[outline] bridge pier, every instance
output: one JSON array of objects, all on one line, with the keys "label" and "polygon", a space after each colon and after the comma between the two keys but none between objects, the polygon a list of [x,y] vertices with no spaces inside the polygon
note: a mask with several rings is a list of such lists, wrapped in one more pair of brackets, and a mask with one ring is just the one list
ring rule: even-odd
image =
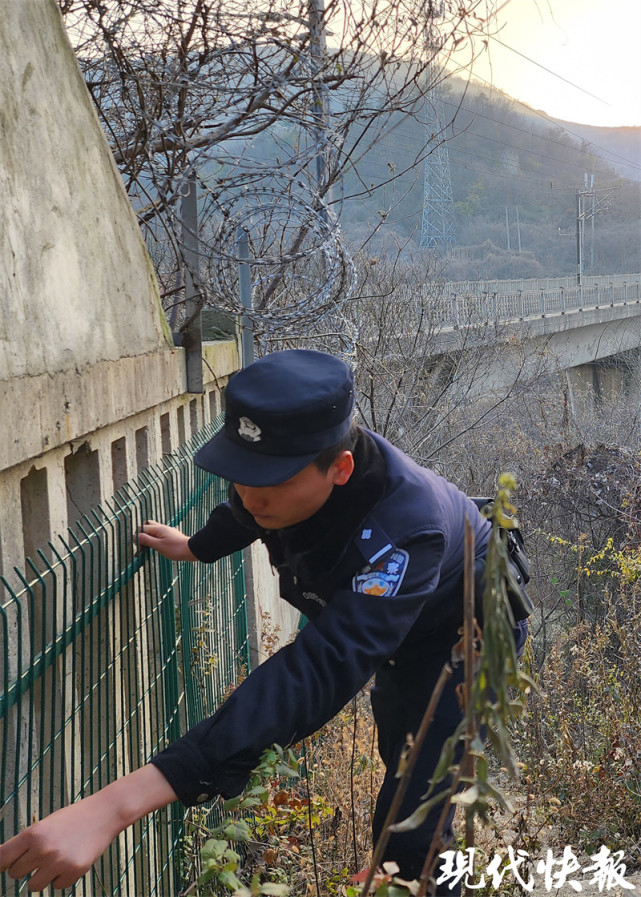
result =
[{"label": "bridge pier", "polygon": [[621,353],[565,369],[569,390],[571,407],[574,414],[590,411],[602,411],[614,402],[623,402],[637,408],[641,400],[641,348],[636,348]]}]

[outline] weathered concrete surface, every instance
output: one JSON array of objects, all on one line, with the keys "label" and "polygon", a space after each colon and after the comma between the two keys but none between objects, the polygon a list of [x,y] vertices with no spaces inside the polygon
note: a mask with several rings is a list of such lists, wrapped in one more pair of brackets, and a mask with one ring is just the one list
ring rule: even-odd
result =
[{"label": "weathered concrete surface", "polygon": [[638,346],[641,338],[641,304],[633,303],[626,305],[610,306],[547,316],[543,318],[529,320],[519,328],[517,324],[509,325],[513,332],[518,332],[521,327],[528,338],[543,337],[562,362],[567,356],[568,366],[598,360]]},{"label": "weathered concrete surface", "polygon": [[[173,449],[219,413],[224,385],[239,363],[236,341],[203,345],[204,395],[187,395],[184,350],[174,348],[160,304],[156,281],[134,214],[65,33],[55,0],[6,0],[0,20],[0,185],[3,201],[0,229],[0,570],[7,575],[39,547],[65,531],[83,500],[106,500],[120,484]],[[278,594],[264,549],[255,546],[257,623],[267,612],[285,639],[295,626]],[[84,458],[91,461],[91,471],[75,491],[85,493],[71,498],[70,461]],[[260,632],[256,639],[259,655],[266,649]]]},{"label": "weathered concrete surface", "polygon": [[[610,407],[615,403],[625,402],[631,410],[637,409],[641,400],[641,347],[586,364],[579,365],[569,368],[566,372],[571,407],[578,419],[584,418],[587,413]],[[636,419],[636,414],[630,417],[631,423]]]},{"label": "weathered concrete surface", "polygon": [[244,569],[247,592],[254,599],[247,604],[251,662],[252,666],[262,663],[279,647],[287,643],[297,630],[300,618],[299,611],[280,598],[279,577],[271,565],[267,551],[262,542],[257,541],[244,551]]},{"label": "weathered concrete surface", "polygon": [[[174,449],[220,413],[222,391],[230,375],[238,368],[239,359],[235,340],[203,345],[203,376],[206,394],[197,396],[185,393],[184,350],[167,350],[90,366],[83,370],[14,379],[10,384],[0,383],[0,406],[3,410],[3,424],[0,428],[0,458],[12,462],[0,464],[0,572],[7,575],[14,565],[22,568],[26,556],[64,532],[77,517],[70,518],[70,486],[65,466],[70,456],[80,452],[96,452],[97,472],[91,491],[100,503],[107,501],[124,481],[134,478],[145,466],[158,463],[165,452]],[[26,480],[37,471],[43,472],[43,492],[37,512],[37,537],[25,513],[21,498]],[[114,443],[121,447],[120,470],[115,470]],[[144,438],[144,453],[138,441]]]},{"label": "weathered concrete surface", "polygon": [[3,200],[0,234],[0,380],[86,368],[90,364],[147,353],[169,345],[169,335],[159,303],[157,287],[135,217],[67,38],[54,0],[10,0],[2,5],[0,36],[0,190]]},{"label": "weathered concrete surface", "polygon": [[[0,430],[0,471],[128,418],[142,410],[158,406],[184,394],[186,390],[184,350],[166,348],[145,354],[69,369],[61,372],[19,377],[0,383],[0,406],[3,410],[3,424]],[[203,345],[205,382],[223,381],[239,366],[235,342]]]}]

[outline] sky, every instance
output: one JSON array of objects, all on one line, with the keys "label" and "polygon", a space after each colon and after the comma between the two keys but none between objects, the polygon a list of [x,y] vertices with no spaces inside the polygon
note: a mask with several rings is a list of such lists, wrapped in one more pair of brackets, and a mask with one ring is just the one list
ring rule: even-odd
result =
[{"label": "sky", "polygon": [[[478,80],[489,82],[503,91],[552,117],[585,124],[607,126],[641,126],[641,0],[486,0],[489,13],[494,12],[489,30],[488,48],[472,64],[472,73]],[[458,57],[459,65],[469,62]]]}]

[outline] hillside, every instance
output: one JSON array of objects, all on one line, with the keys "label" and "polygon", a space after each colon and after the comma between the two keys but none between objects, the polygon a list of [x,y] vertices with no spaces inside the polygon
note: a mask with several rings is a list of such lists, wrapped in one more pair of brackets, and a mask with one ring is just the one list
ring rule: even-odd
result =
[{"label": "hillside", "polygon": [[624,127],[616,128],[592,126],[560,120],[556,120],[557,124],[569,133],[589,142],[608,159],[613,168],[626,178],[632,180],[641,180],[641,127]]},{"label": "hillside", "polygon": [[[494,90],[464,85],[457,79],[448,80],[443,97],[444,117],[451,119],[443,133],[449,155],[457,239],[449,274],[452,279],[472,277],[529,277],[572,274],[576,269],[576,191],[584,188],[586,172],[594,177],[595,202],[604,208],[586,228],[586,273],[631,272],[641,270],[641,183],[641,163],[634,162],[641,151],[641,129],[607,129],[557,123]],[[379,252],[392,245],[419,246],[424,186],[424,126],[422,110],[413,117],[398,118],[358,164],[358,170],[344,177],[341,222],[348,237],[355,241],[363,240],[374,225],[380,228],[369,249]],[[509,249],[506,219],[509,223]]]}]

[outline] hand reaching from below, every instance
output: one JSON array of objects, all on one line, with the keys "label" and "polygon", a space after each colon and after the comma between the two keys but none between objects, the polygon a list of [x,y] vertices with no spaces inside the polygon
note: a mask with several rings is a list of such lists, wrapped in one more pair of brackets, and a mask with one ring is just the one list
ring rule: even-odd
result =
[{"label": "hand reaching from below", "polygon": [[12,878],[21,878],[33,874],[28,883],[29,890],[41,891],[50,883],[56,888],[68,887],[84,875],[108,847],[119,831],[107,814],[97,813],[91,797],[64,808],[37,822],[7,842],[1,849],[0,858],[2,867],[7,869]]},{"label": "hand reaching from below", "polygon": [[59,810],[32,825],[0,846],[0,871],[6,871],[15,879],[31,876],[27,885],[30,891],[41,891],[50,884],[57,888],[69,887],[86,873],[122,830],[145,815],[177,799],[175,793],[163,775],[154,766],[148,765],[103,788],[95,794]]}]

